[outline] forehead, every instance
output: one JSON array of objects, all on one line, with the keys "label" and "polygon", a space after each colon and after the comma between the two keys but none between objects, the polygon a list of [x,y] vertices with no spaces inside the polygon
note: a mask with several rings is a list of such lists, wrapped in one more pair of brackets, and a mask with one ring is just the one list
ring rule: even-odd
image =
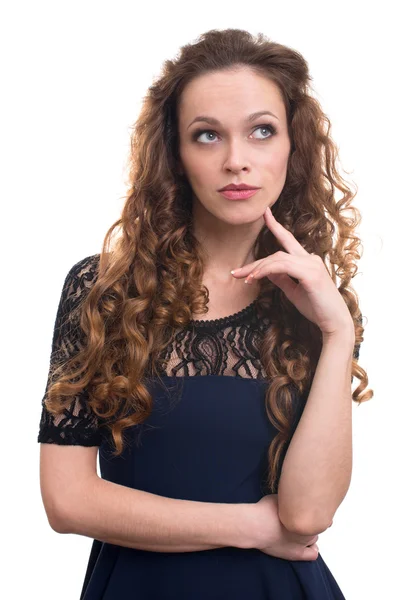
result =
[{"label": "forehead", "polygon": [[178,108],[179,123],[183,126],[188,125],[197,115],[204,114],[217,118],[221,121],[233,119],[243,120],[250,113],[262,110],[269,110],[277,116],[281,122],[285,119],[285,106],[278,86],[266,77],[255,73],[248,69],[242,69],[234,71],[219,71],[200,75],[186,85],[182,92]]}]

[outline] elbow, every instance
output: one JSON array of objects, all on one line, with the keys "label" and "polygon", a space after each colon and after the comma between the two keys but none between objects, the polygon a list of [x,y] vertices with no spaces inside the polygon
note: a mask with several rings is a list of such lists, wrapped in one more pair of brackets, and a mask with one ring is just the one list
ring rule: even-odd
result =
[{"label": "elbow", "polygon": [[308,536],[314,536],[324,532],[332,525],[333,521],[332,519],[323,521],[314,519],[308,518],[293,520],[287,519],[284,517],[279,516],[280,521],[289,532],[295,533],[299,535]]},{"label": "elbow", "polygon": [[324,523],[320,523],[306,522],[307,523],[296,524],[293,530],[296,534],[307,536],[313,536],[318,535],[324,532],[330,527],[332,523],[328,524]]},{"label": "elbow", "polygon": [[50,499],[47,495],[44,499],[44,507],[48,522],[51,528],[57,533],[68,533],[70,532],[68,527],[65,508],[61,507],[57,500],[52,497]]},{"label": "elbow", "polygon": [[60,520],[61,521],[57,521],[54,525],[51,525],[52,529],[57,533],[61,534],[65,534],[70,533],[70,531],[66,526],[64,522]]},{"label": "elbow", "polygon": [[64,518],[59,514],[58,514],[47,512],[47,516],[48,522],[51,528],[57,533],[62,534],[69,533],[69,530],[67,526],[65,518]]}]

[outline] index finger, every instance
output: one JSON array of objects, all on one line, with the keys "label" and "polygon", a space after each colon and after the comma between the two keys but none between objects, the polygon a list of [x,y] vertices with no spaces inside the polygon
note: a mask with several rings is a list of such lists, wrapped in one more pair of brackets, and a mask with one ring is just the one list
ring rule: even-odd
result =
[{"label": "index finger", "polygon": [[269,206],[264,213],[264,218],[267,226],[272,232],[287,252],[293,255],[303,256],[309,254],[301,245],[290,231],[286,229],[283,225],[276,220]]}]

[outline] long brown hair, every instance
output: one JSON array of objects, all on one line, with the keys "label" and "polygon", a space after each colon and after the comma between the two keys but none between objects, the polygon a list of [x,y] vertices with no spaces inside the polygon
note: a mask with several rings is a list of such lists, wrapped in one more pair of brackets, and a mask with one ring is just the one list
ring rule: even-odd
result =
[{"label": "long brown hair", "polygon": [[[171,341],[177,328],[185,327],[195,314],[207,313],[208,289],[201,283],[206,256],[192,232],[191,189],[185,175],[179,175],[177,167],[179,154],[177,112],[182,91],[191,80],[205,73],[245,67],[268,78],[279,87],[285,105],[291,146],[285,185],[273,208],[274,215],[296,238],[308,252],[318,254],[324,261],[353,318],[356,338],[352,369],[352,382],[355,375],[360,381],[351,398],[360,404],[373,396],[372,390],[365,391],[369,378],[357,361],[364,330],[358,297],[350,282],[357,272],[360,240],[354,231],[361,221],[360,212],[350,203],[355,195],[340,175],[336,165],[338,150],[330,135],[330,121],[311,92],[308,64],[297,51],[268,39],[262,34],[254,36],[242,29],[210,30],[191,44],[183,46],[177,59],[165,61],[161,74],[149,89],[132,132],[129,171],[129,187],[121,216],[110,228],[105,236],[96,276],[73,312],[86,341],[77,354],[54,369],[45,407],[54,415],[61,414],[69,398],[86,389],[92,411],[106,423],[115,445],[115,457],[122,453],[125,441],[123,430],[146,420],[152,409],[152,398],[146,383],[147,370],[159,378],[159,356]],[[284,456],[307,398],[322,347],[322,336],[319,328],[300,314],[279,288],[263,277],[260,300],[270,319],[270,324],[260,346],[260,359],[271,383],[267,388],[265,403],[267,413],[278,432],[271,442],[268,453],[267,486],[275,494]],[[258,259],[281,250],[274,236],[264,226],[256,239],[254,256]],[[295,407],[293,389],[302,402]],[[342,195],[335,200],[335,191]]]}]

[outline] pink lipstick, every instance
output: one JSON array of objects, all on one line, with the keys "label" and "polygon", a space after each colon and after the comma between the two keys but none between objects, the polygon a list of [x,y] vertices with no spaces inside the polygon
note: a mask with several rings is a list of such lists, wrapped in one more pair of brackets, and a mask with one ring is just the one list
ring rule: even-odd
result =
[{"label": "pink lipstick", "polygon": [[225,197],[228,199],[233,200],[244,200],[251,197],[259,191],[259,187],[258,189],[254,189],[230,190],[223,190],[218,193],[220,193]]}]

